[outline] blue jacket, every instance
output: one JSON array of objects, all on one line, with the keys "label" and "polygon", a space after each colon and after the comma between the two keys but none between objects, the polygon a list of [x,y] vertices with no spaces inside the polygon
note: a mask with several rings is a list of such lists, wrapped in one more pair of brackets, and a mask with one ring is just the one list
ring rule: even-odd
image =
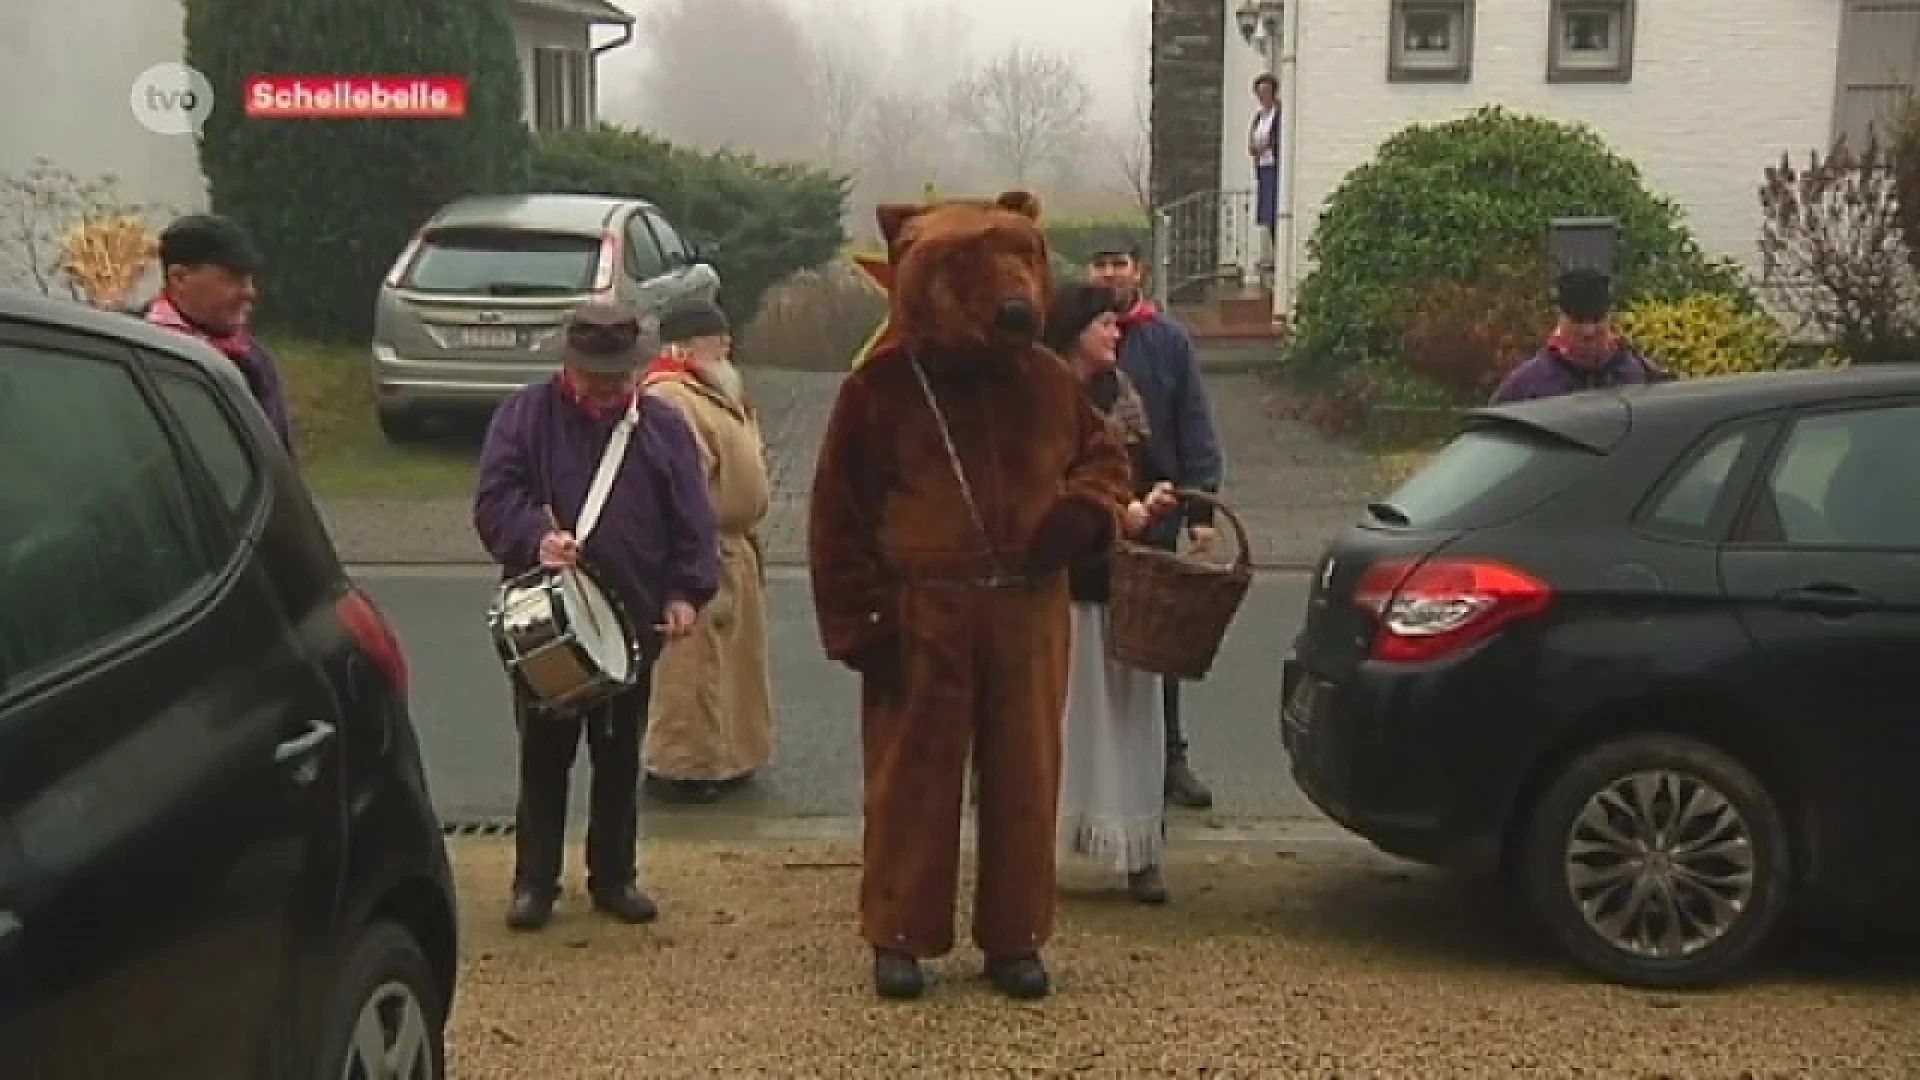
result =
[{"label": "blue jacket", "polygon": [[[1119,365],[1140,395],[1151,428],[1147,452],[1170,472],[1176,486],[1217,493],[1223,480],[1223,455],[1205,385],[1191,338],[1180,324],[1161,312],[1126,325],[1119,352]],[[1144,539],[1168,546],[1177,540],[1183,520],[1177,516],[1163,519]],[[1196,508],[1188,515],[1195,524],[1210,523],[1212,515],[1208,508]]]},{"label": "blue jacket", "polygon": [[1630,346],[1623,343],[1619,350],[1599,369],[1588,369],[1569,363],[1554,349],[1544,348],[1511,370],[1503,379],[1492,396],[1490,404],[1497,405],[1557,396],[1584,390],[1667,381],[1671,377]]}]

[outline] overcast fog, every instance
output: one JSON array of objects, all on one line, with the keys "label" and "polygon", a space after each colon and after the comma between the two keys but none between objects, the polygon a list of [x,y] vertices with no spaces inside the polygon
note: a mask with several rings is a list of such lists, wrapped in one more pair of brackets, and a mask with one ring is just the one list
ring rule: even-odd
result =
[{"label": "overcast fog", "polygon": [[854,176],[853,220],[875,199],[917,195],[929,182],[944,190],[1022,185],[1045,192],[1055,207],[1091,214],[1138,204],[1144,177],[1150,0],[615,0],[639,19],[634,42],[601,58],[601,116],[692,146],[750,152],[763,159],[807,162]]}]

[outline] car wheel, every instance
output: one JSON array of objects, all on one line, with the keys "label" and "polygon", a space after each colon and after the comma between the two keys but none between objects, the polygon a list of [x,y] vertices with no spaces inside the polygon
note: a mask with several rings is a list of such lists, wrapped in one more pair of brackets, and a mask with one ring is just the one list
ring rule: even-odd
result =
[{"label": "car wheel", "polygon": [[1534,913],[1563,948],[1588,969],[1619,983],[1658,988],[1702,987],[1727,980],[1749,961],[1766,940],[1789,901],[1791,859],[1787,832],[1776,803],[1753,773],[1727,754],[1692,738],[1651,733],[1596,746],[1577,759],[1554,781],[1534,810],[1518,875]]},{"label": "car wheel", "polygon": [[392,922],[376,922],[367,929],[350,954],[334,989],[317,1080],[443,1080],[445,1073],[445,1007],[426,959],[412,936]]}]

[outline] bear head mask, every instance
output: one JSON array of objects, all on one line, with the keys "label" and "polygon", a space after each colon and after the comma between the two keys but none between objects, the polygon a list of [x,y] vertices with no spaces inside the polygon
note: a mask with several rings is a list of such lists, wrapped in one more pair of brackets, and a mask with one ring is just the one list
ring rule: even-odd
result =
[{"label": "bear head mask", "polygon": [[889,336],[932,367],[1003,366],[1036,348],[1050,289],[1049,255],[1038,221],[1040,208],[1035,196],[1015,190],[990,201],[953,201],[927,205],[885,205],[877,210],[891,265]]}]

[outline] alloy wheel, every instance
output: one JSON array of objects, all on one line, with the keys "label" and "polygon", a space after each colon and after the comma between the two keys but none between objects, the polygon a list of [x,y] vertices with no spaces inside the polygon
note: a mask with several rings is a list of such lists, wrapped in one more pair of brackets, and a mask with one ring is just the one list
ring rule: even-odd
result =
[{"label": "alloy wheel", "polygon": [[424,1007],[414,990],[402,982],[392,981],[379,985],[365,1000],[357,1017],[342,1072],[342,1080],[435,1080],[430,1031]]},{"label": "alloy wheel", "polygon": [[1687,958],[1714,944],[1737,926],[1752,902],[1758,884],[1752,827],[1729,796],[1694,774],[1670,769],[1630,772],[1593,792],[1573,819],[1564,848],[1564,881],[1589,929],[1615,950],[1646,959],[1669,960]]}]

